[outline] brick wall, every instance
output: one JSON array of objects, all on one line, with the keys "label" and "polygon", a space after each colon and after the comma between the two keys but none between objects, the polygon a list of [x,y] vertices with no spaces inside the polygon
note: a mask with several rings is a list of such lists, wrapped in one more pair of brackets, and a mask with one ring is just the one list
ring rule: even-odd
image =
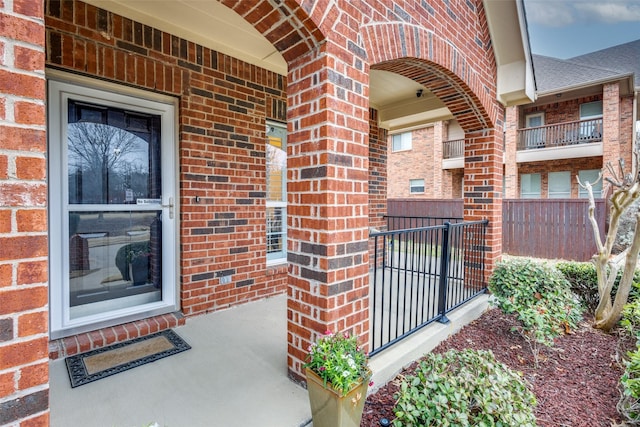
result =
[{"label": "brick wall", "polygon": [[[47,1],[47,65],[175,96],[180,99],[179,110],[180,251],[181,303],[184,315],[199,314],[283,292],[286,287],[286,267],[267,267],[266,263],[265,158],[265,118],[286,121],[286,77],[237,60],[202,46],[81,2],[59,2]],[[219,283],[222,276],[232,279],[226,284]]]},{"label": "brick wall", "polygon": [[0,2],[0,426],[46,426],[49,422],[48,397],[48,359],[47,355],[48,329],[47,211],[45,111],[44,106],[45,93],[44,68],[44,29],[42,5],[38,2],[15,0],[11,2]]},{"label": "brick wall", "polygon": [[387,198],[388,176],[387,161],[388,157],[387,150],[388,135],[385,129],[378,127],[378,112],[374,109],[369,109],[369,124],[369,187],[368,191],[369,195],[369,227],[381,230],[387,225],[384,216],[387,212],[386,202]]},{"label": "brick wall", "polygon": [[[441,155],[439,163],[434,156],[434,127],[431,126],[412,131],[412,149],[404,151],[393,151],[391,137],[389,137],[388,148],[388,174],[390,178],[387,187],[388,197],[395,198],[428,198],[439,197],[439,194],[435,194],[437,188],[434,184],[435,174],[441,170]],[[410,183],[411,179],[424,179],[425,189],[424,193],[410,193]]]}]

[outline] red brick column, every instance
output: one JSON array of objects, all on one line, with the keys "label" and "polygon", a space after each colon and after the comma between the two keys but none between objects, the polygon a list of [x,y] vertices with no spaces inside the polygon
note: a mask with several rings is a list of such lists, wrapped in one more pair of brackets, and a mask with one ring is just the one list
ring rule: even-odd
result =
[{"label": "red brick column", "polygon": [[434,124],[433,137],[433,145],[431,154],[433,175],[431,178],[431,183],[425,181],[425,185],[431,185],[432,187],[431,197],[438,198],[449,198],[444,189],[448,187],[445,183],[443,177],[446,174],[442,167],[443,159],[443,143],[446,139],[447,129],[447,123],[443,121],[439,121]]},{"label": "red brick column", "polygon": [[500,256],[502,248],[502,198],[503,142],[502,131],[491,129],[473,132],[466,132],[465,137],[464,204],[464,220],[471,221],[488,219],[489,223],[486,236],[485,265],[485,279],[487,280]]},{"label": "red brick column", "polygon": [[505,132],[504,175],[505,173],[504,192],[504,198],[510,199],[519,197],[518,175],[518,166],[516,161],[517,149],[517,133],[519,120],[518,119],[518,107],[515,106],[506,108]]},{"label": "red brick column", "polygon": [[15,0],[11,2],[0,2],[0,233],[0,425],[23,426],[47,426],[49,421],[48,352],[47,216],[46,153],[45,119],[44,40],[43,2],[38,1]]},{"label": "red brick column", "polygon": [[[311,343],[327,329],[334,331],[350,331],[359,337],[361,344],[368,342],[369,327],[368,296],[369,287],[368,206],[369,153],[368,148],[369,120],[368,102],[364,95],[369,81],[359,81],[347,76],[356,75],[366,78],[367,73],[355,73],[350,64],[342,62],[337,56],[320,52],[313,52],[301,58],[297,64],[290,64],[288,99],[289,116],[288,175],[288,247],[289,273],[287,314],[288,318],[288,364],[290,376],[296,380],[303,380],[302,365]],[[341,59],[350,54],[341,50]],[[333,71],[340,66],[343,72]]]},{"label": "red brick column", "polygon": [[[618,171],[618,163],[621,157],[620,142],[620,99],[619,82],[603,84],[603,177],[611,177],[606,166],[609,162]],[[626,164],[626,172],[631,172],[631,164]],[[603,182],[603,189],[607,186],[607,182]]]}]

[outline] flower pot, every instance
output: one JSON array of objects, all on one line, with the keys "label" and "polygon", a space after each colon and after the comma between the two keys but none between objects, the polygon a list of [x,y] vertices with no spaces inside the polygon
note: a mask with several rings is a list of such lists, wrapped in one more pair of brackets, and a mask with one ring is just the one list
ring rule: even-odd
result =
[{"label": "flower pot", "polygon": [[325,388],[323,381],[320,377],[307,367],[306,371],[307,387],[311,408],[314,427],[359,427],[366,398],[369,378],[364,378],[359,384],[355,386],[344,396],[339,392],[329,387]]},{"label": "flower pot", "polygon": [[149,258],[145,256],[143,257],[134,258],[131,263],[131,275],[134,287],[148,283],[149,279]]}]

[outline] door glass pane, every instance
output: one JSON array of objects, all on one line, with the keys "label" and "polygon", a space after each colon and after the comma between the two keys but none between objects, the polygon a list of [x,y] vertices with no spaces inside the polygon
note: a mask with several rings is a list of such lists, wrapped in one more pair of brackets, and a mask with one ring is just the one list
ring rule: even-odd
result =
[{"label": "door glass pane", "polygon": [[69,216],[69,274],[71,318],[79,317],[103,311],[123,308],[145,303],[161,300],[161,279],[162,275],[161,254],[161,216],[159,211],[133,212],[116,212],[94,211],[88,212],[70,211]]},{"label": "door glass pane", "polygon": [[[69,307],[71,319],[162,300],[161,285],[161,210],[149,210],[148,205],[161,205],[160,134],[160,116],[69,100],[67,132],[69,250]],[[86,204],[101,205],[90,211],[76,208]],[[128,205],[127,210],[122,210],[122,205]]]},{"label": "door glass pane", "polygon": [[69,204],[134,204],[139,199],[157,199],[161,198],[160,171],[159,117],[134,113],[119,109],[103,107],[69,101],[69,123],[67,127],[68,173]]}]

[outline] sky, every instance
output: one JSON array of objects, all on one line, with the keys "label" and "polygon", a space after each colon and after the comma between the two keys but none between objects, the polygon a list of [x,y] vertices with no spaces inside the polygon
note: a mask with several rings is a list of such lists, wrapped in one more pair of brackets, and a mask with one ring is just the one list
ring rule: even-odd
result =
[{"label": "sky", "polygon": [[524,0],[526,12],[531,49],[533,53],[548,56],[565,59],[635,40],[640,39],[640,0]]}]

